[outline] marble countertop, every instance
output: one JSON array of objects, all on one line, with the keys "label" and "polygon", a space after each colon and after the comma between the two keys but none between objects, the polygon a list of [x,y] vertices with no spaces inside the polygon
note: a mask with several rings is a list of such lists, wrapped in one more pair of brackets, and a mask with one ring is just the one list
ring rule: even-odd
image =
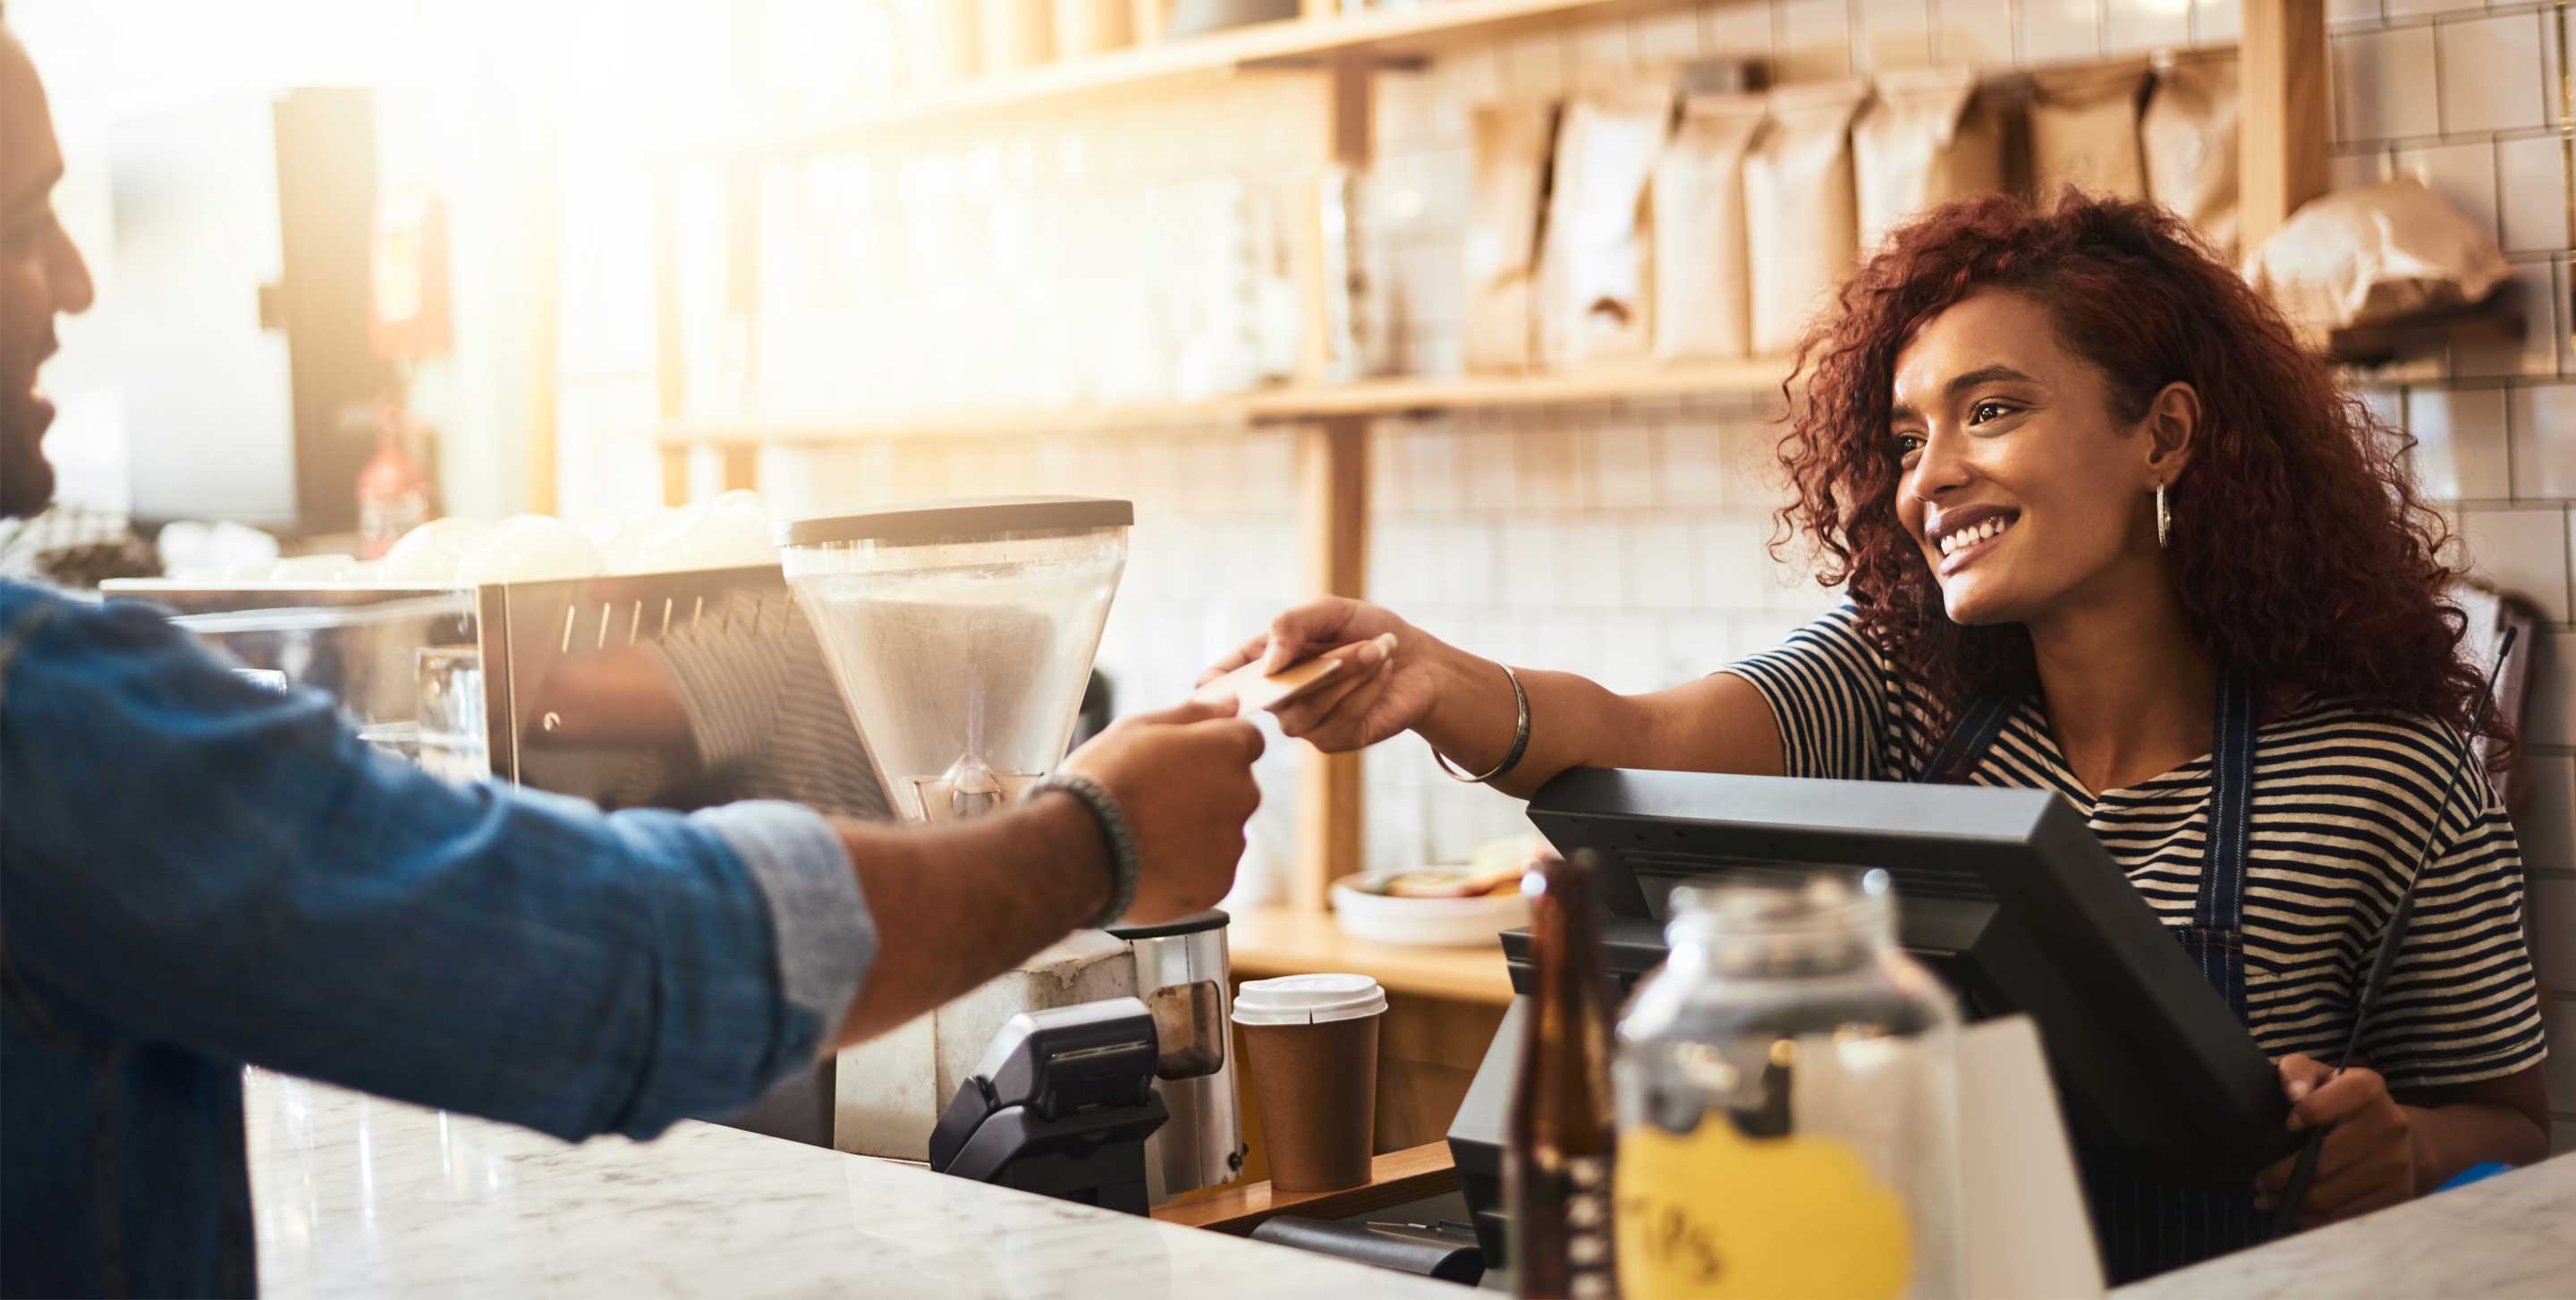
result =
[{"label": "marble countertop", "polygon": [[[846,1295],[1034,1300],[1111,1295],[1127,1300],[1344,1296],[1458,1300],[1460,1288],[1210,1232],[1176,1227],[715,1126],[685,1122],[649,1145],[608,1138],[573,1147],[516,1127],[431,1111],[254,1070],[245,1093],[262,1290],[271,1299],[593,1294],[638,1300],[656,1297]],[[2118,1290],[2113,1300],[2307,1300],[2343,1296],[2478,1295],[2511,1298],[2565,1295],[2576,1265],[2576,1155]]]},{"label": "marble countertop", "polygon": [[2475,1296],[2509,1300],[2576,1294],[2576,1155],[2569,1155],[2119,1289],[2114,1300],[2318,1300],[2327,1297]]},{"label": "marble countertop", "polygon": [[634,1300],[656,1297],[849,1295],[1029,1300],[1114,1295],[1126,1300],[1341,1296],[1452,1300],[1466,1293],[1453,1286],[1225,1235],[1168,1225],[707,1124],[683,1123],[649,1145],[608,1138],[573,1147],[520,1128],[444,1114],[254,1070],[245,1094],[262,1293],[271,1299],[602,1295]]}]

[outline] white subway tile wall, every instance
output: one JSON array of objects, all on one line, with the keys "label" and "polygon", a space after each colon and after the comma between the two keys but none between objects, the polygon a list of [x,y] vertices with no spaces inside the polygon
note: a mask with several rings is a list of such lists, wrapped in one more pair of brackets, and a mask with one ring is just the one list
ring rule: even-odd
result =
[{"label": "white subway tile wall", "polygon": [[2389,19],[2482,9],[2487,7],[2486,0],[2385,0],[2385,11]]},{"label": "white subway tile wall", "polygon": [[1774,53],[1776,74],[1782,81],[1805,81],[1838,77],[1849,74],[1866,52],[1856,46],[1848,0],[1775,0],[1776,30]]},{"label": "white subway tile wall", "polygon": [[2441,93],[2433,28],[2419,26],[2354,33],[2332,39],[2335,137],[2340,140],[2363,141],[2438,134],[2440,127]]},{"label": "white subway tile wall", "polygon": [[1929,0],[1856,0],[1857,32],[1855,63],[1864,67],[1888,67],[1926,64],[1932,61],[1932,6]]},{"label": "white subway tile wall", "polygon": [[2426,388],[2409,391],[2406,398],[2406,428],[2417,439],[2416,478],[2420,491],[2442,500],[2501,499],[2511,496],[2508,444],[2504,416],[2508,393],[2494,388],[2452,390]]},{"label": "white subway tile wall", "polygon": [[2237,42],[2242,33],[2242,8],[2240,0],[2194,0],[2192,7],[2192,40],[2199,44],[2224,44]]},{"label": "white subway tile wall", "polygon": [[[2569,176],[2559,138],[2556,13],[2544,5],[2453,0],[2330,0],[2336,185],[2417,173],[2501,236],[2513,259],[2523,338],[2455,347],[2450,357],[2376,376],[2365,392],[2379,418],[2423,439],[2420,481],[2451,501],[2469,548],[2494,578],[2544,610],[2525,729],[2536,793],[2520,811],[2558,1050],[2560,1146],[2576,1134],[2576,912],[2576,623],[2576,372],[2568,328]],[[1517,663],[1589,672],[1624,690],[1677,683],[1772,644],[1834,599],[1767,553],[1780,490],[1768,468],[1774,402],[1727,400],[1379,421],[1373,433],[1371,590],[1430,633]],[[1391,357],[1407,371],[1458,371],[1470,105],[1502,96],[1552,96],[1611,67],[1723,54],[1776,56],[1792,80],[1921,60],[2022,68],[2173,41],[2232,44],[2241,25],[2238,0],[1749,0],[1518,38],[1382,77],[1365,222],[1387,294]],[[874,444],[763,460],[772,496],[814,510],[920,492],[1081,491],[1134,497],[1144,524],[1099,657],[1129,711],[1176,699],[1212,660],[1255,634],[1302,590],[1292,433],[1201,431]],[[1418,742],[1405,739],[1368,755],[1367,861],[1378,868],[1465,857],[1480,842],[1526,829],[1516,802],[1441,777]],[[1092,178],[1241,175],[1249,141],[1257,169],[1288,170],[1279,97],[1250,90],[1193,99],[1190,113],[1150,115],[1150,150],[1134,156],[1107,137],[1084,141]],[[653,493],[649,367],[639,396],[564,385],[565,498],[629,506]],[[1261,768],[1268,799],[1254,827],[1245,898],[1260,898],[1293,856],[1296,746],[1276,742]],[[628,339],[644,313],[614,296],[634,275],[596,276],[567,256],[565,341]],[[631,341],[614,359],[634,371]]]},{"label": "white subway tile wall", "polygon": [[2020,0],[2020,27],[2019,58],[2033,64],[2050,64],[2095,59],[2102,51],[2103,0]]},{"label": "white subway tile wall", "polygon": [[[1733,0],[1718,0],[1699,5],[1702,52],[1711,55],[1769,55],[1777,43],[1777,15],[1772,5],[1757,3],[1740,3]],[[2000,9],[2010,4],[2012,0],[1974,0]]]},{"label": "white subway tile wall", "polygon": [[2569,512],[2562,504],[2525,507],[2465,509],[2459,514],[2461,536],[2472,561],[2502,589],[2529,598],[2550,623],[2564,624],[2570,621],[2571,598],[2567,533]]},{"label": "white subway tile wall", "polygon": [[2510,254],[2565,249],[2570,243],[2566,142],[2553,135],[2497,141],[2496,175],[2499,179],[2503,246]]},{"label": "white subway tile wall", "polygon": [[2522,386],[2511,391],[2511,450],[2520,494],[2536,499],[2576,499],[2576,384]]},{"label": "white subway tile wall", "polygon": [[2457,134],[2539,127],[2547,120],[2548,99],[2544,92],[2542,63],[2533,53],[2544,48],[2542,12],[2525,12],[2439,23],[2433,28],[2439,38],[2439,81],[2443,132]]},{"label": "white subway tile wall", "polygon": [[2185,45],[2192,41],[2190,0],[2105,0],[2102,44],[2107,54],[2129,54]]},{"label": "white subway tile wall", "polygon": [[2015,0],[1932,0],[1934,54],[1944,64],[2008,68],[2016,63],[2015,43],[2018,25],[2014,18]]}]

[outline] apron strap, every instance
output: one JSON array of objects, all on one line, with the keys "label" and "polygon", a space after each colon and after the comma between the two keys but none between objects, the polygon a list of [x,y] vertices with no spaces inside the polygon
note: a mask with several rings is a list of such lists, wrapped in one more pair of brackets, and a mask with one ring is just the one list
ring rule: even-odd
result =
[{"label": "apron strap", "polygon": [[[2241,932],[2249,854],[2250,804],[2256,731],[2255,691],[2251,682],[2235,672],[2221,672],[2216,683],[2210,805],[2201,876],[2191,923],[2184,937],[2204,976],[2242,1020],[2246,1011]],[[2017,698],[1993,693],[1978,697],[1963,711],[1918,778],[1924,783],[1959,783],[1981,761],[2011,717]]]},{"label": "apron strap", "polygon": [[[2117,1285],[2263,1242],[2269,1219],[2254,1209],[2250,1190],[2189,1189],[2144,1176],[2118,1158],[2089,1148],[2078,1148],[2079,1164],[2109,1277]],[[2234,673],[2222,672],[2218,682],[2212,752],[2212,788],[2202,874],[2190,926],[2177,935],[2203,975],[2242,1023],[2246,1016],[2243,927],[2256,721],[2253,685]],[[1926,783],[1957,783],[1982,759],[2012,714],[2013,699],[1983,696],[1967,707],[1919,778]]]},{"label": "apron strap", "polygon": [[2253,692],[2245,679],[2233,673],[2221,673],[2217,687],[2215,731],[2212,754],[2212,790],[2200,885],[2195,902],[2193,925],[2204,941],[2193,946],[2204,974],[2242,1020],[2246,1010],[2242,942],[2255,730]]},{"label": "apron strap", "polygon": [[1917,777],[1921,783],[1958,784],[1985,756],[2010,718],[2016,698],[2000,694],[1988,694],[1973,699]]}]

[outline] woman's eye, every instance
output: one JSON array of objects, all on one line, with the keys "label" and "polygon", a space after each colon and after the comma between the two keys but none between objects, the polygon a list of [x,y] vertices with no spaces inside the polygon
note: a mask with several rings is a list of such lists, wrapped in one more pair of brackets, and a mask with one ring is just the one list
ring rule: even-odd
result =
[{"label": "woman's eye", "polygon": [[1969,423],[1973,426],[2001,418],[2010,412],[2010,406],[1997,401],[1988,400],[1978,402],[1972,405]]},{"label": "woman's eye", "polygon": [[1920,451],[1924,444],[1923,438],[1913,434],[1898,434],[1891,440],[1900,461],[1910,459]]}]

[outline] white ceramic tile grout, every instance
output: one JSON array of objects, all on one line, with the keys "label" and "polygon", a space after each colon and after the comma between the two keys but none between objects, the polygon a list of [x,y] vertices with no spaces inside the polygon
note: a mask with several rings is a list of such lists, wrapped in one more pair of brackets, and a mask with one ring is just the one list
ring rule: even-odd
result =
[{"label": "white ceramic tile grout", "polygon": [[2509,436],[2515,498],[2521,501],[2576,500],[2576,383],[2521,385],[2510,390]]}]

